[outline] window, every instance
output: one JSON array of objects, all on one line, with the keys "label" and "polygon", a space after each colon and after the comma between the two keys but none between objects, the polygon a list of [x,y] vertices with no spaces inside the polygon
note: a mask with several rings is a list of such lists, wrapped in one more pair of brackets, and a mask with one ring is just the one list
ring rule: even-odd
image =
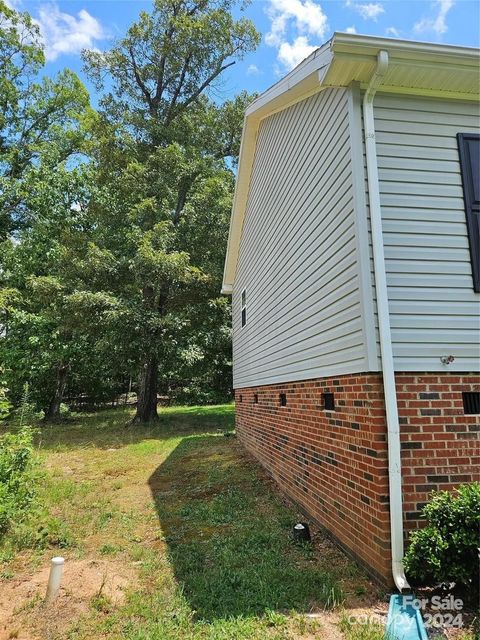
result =
[{"label": "window", "polygon": [[329,411],[334,411],[335,409],[335,403],[334,394],[332,393],[325,393],[324,392],[323,397],[324,410]]},{"label": "window", "polygon": [[281,393],[279,396],[280,406],[286,406],[287,404],[287,398],[285,393]]},{"label": "window", "polygon": [[258,404],[258,394],[255,393],[253,397],[253,402],[254,404]]},{"label": "window", "polygon": [[246,324],[247,315],[246,303],[247,305],[247,297],[246,290],[245,288],[242,292],[241,297],[241,325],[243,328]]},{"label": "window", "polygon": [[480,134],[466,133],[459,133],[457,136],[461,169],[467,226],[469,241],[474,291],[480,293]]},{"label": "window", "polygon": [[463,399],[464,413],[467,415],[475,415],[480,414],[480,392],[462,392]]}]

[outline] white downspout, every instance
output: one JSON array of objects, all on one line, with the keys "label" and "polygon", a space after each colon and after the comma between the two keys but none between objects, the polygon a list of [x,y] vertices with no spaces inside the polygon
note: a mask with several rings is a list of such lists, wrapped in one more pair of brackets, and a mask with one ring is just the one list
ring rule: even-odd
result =
[{"label": "white downspout", "polygon": [[371,78],[363,99],[363,110],[369,202],[374,263],[374,268],[383,380],[387,422],[390,513],[392,568],[392,572],[395,584],[400,592],[410,588],[404,574],[403,565],[404,548],[403,543],[403,520],[401,476],[400,435],[389,312],[382,226],[375,134],[373,103],[377,88],[381,83],[388,67],[388,53],[383,50],[378,53],[376,70]]}]

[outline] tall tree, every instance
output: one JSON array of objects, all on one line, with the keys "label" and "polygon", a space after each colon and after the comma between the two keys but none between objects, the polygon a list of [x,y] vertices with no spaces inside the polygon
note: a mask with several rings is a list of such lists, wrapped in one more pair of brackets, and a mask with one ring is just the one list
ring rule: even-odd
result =
[{"label": "tall tree", "polygon": [[[181,313],[195,302],[217,297],[218,275],[211,265],[216,246],[224,247],[232,183],[231,162],[238,152],[243,111],[249,96],[243,95],[220,106],[209,97],[227,69],[257,45],[259,37],[252,23],[245,19],[235,20],[231,12],[236,3],[232,0],[156,0],[152,14],[144,13],[123,38],[107,53],[85,52],[86,68],[100,90],[109,87],[101,102],[101,117],[94,123],[96,146],[90,149],[97,166],[99,191],[90,206],[100,228],[105,230],[103,239],[97,238],[116,258],[117,279],[114,288],[124,310],[124,327],[128,327],[139,368],[136,422],[157,419],[157,398],[159,367],[165,372],[165,359]],[[192,226],[199,214],[202,230],[200,243]],[[213,204],[200,214],[201,205],[206,202]],[[217,195],[223,207],[216,206],[212,194]]]},{"label": "tall tree", "polygon": [[76,75],[66,69],[55,78],[38,78],[45,61],[38,28],[28,14],[15,11],[0,0],[0,337],[0,354],[8,369],[5,373],[13,394],[18,396],[23,382],[36,380],[35,393],[51,415],[58,414],[70,366],[71,341],[68,330],[64,330],[68,313],[62,300],[69,292],[64,285],[58,259],[64,231],[78,214],[77,206],[86,202],[85,181],[80,170],[75,168],[86,148],[84,122],[93,116],[89,107],[88,93]]},{"label": "tall tree", "polygon": [[[0,240],[30,222],[29,216],[31,212],[26,208],[24,200],[29,171],[39,165],[46,153],[52,170],[74,154],[82,150],[83,136],[80,125],[88,110],[88,93],[76,75],[66,69],[54,79],[50,78],[37,79],[44,62],[44,56],[37,26],[28,14],[15,11],[0,0]],[[55,158],[52,152],[55,148]]]},{"label": "tall tree", "polygon": [[87,215],[91,172],[88,166],[80,165],[72,169],[58,164],[52,171],[44,157],[44,163],[30,170],[23,203],[31,218],[30,224],[18,230],[14,239],[7,239],[0,243],[0,361],[4,367],[12,399],[19,402],[25,382],[29,384],[31,398],[45,413],[47,419],[57,419],[68,386],[73,379],[82,392],[86,386],[102,386],[102,376],[109,376],[99,360],[100,353],[109,364],[102,343],[110,325],[111,312],[116,308],[116,300],[104,291],[92,291],[95,280],[85,286],[93,272],[98,281],[108,269],[108,255],[101,254],[93,242],[92,227]]}]

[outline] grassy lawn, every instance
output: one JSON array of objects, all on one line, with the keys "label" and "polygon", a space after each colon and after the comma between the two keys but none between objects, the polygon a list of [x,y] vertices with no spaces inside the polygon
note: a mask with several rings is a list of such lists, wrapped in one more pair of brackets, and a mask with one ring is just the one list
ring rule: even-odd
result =
[{"label": "grassy lawn", "polygon": [[[126,427],[130,410],[119,409],[78,416],[63,424],[41,428],[38,450],[47,470],[42,480],[40,506],[28,523],[16,527],[0,549],[0,640],[108,639],[141,640],[321,638],[328,640],[359,637],[344,621],[346,613],[381,607],[375,587],[330,543],[316,531],[313,545],[297,546],[290,540],[290,529],[300,516],[277,492],[263,471],[245,454],[235,437],[224,435],[233,429],[233,406],[164,408],[160,425],[149,427]],[[49,559],[57,554],[66,557],[64,580],[60,597],[50,609],[43,603]],[[365,640],[383,637],[374,627]]]}]

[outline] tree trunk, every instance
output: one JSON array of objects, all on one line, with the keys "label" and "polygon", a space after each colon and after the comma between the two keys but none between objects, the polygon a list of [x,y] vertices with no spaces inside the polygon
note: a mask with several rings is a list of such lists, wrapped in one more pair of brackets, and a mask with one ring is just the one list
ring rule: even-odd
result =
[{"label": "tree trunk", "polygon": [[156,357],[150,357],[145,362],[140,372],[138,386],[137,410],[133,422],[136,423],[147,423],[158,419],[157,406],[158,370],[158,363]]},{"label": "tree trunk", "polygon": [[55,391],[45,415],[45,420],[54,420],[60,418],[60,407],[63,400],[67,379],[69,365],[61,363],[58,368],[57,373],[57,378]]},{"label": "tree trunk", "polygon": [[125,395],[124,407],[125,406],[127,406],[132,387],[132,380],[131,375],[129,379],[128,389]]}]

